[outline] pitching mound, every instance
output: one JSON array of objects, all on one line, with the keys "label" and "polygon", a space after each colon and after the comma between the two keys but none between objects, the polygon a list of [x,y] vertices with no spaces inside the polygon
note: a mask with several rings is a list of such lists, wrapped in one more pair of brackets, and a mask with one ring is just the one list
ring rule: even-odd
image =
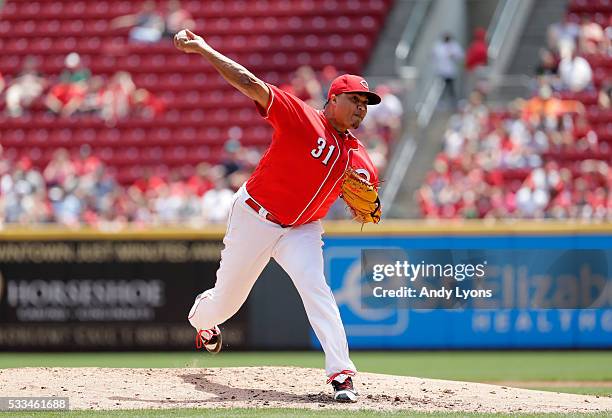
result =
[{"label": "pitching mound", "polygon": [[485,384],[427,379],[366,373],[359,373],[356,379],[356,387],[362,396],[357,404],[338,404],[331,399],[331,386],[325,384],[323,371],[318,369],[253,367],[249,368],[120,369],[116,368],[28,368],[0,370],[0,392],[5,396],[69,396],[71,409],[121,409],[238,407],[259,408],[366,409],[389,411],[406,409],[415,411],[506,412],[590,412],[612,410],[612,398],[544,392]]}]

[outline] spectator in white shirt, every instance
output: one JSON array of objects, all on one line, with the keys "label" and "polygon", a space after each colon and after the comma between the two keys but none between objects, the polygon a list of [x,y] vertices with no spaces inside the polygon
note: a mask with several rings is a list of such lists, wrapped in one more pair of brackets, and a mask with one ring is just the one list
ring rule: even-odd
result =
[{"label": "spectator in white shirt", "polygon": [[587,60],[576,55],[574,48],[567,46],[562,49],[562,58],[559,64],[559,72],[562,83],[565,88],[575,92],[583,91],[584,90],[591,85],[593,73],[590,65]]},{"label": "spectator in white shirt", "polygon": [[433,58],[434,70],[439,77],[444,81],[445,87],[442,95],[449,94],[453,105],[456,106],[457,100],[456,86],[455,84],[458,74],[459,62],[464,58],[464,52],[461,46],[453,39],[452,35],[447,33],[443,35],[442,39],[435,44],[433,48]]}]

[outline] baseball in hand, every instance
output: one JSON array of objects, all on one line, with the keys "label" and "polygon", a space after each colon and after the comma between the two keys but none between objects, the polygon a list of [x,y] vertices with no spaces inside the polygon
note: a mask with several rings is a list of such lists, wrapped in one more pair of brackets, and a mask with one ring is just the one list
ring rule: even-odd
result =
[{"label": "baseball in hand", "polygon": [[188,34],[186,29],[183,29],[175,34],[175,40],[185,40],[185,41],[189,40]]},{"label": "baseball in hand", "polygon": [[174,44],[176,48],[184,52],[189,53],[194,53],[198,51],[198,48],[202,48],[205,44],[204,39],[197,35],[187,29],[184,29],[175,34],[174,39]]}]

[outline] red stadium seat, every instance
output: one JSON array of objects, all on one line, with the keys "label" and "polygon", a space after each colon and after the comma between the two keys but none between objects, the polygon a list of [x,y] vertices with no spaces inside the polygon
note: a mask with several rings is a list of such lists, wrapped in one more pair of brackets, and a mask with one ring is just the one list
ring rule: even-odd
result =
[{"label": "red stadium seat", "polygon": [[[0,15],[0,72],[8,79],[18,73],[27,55],[34,55],[40,63],[39,70],[53,81],[64,68],[64,58],[69,52],[77,51],[93,74],[108,78],[118,71],[130,71],[136,86],[147,89],[166,102],[166,114],[150,120],[134,117],[119,121],[116,127],[110,128],[97,116],[80,116],[60,118],[47,113],[41,98],[36,102],[28,116],[14,119],[0,116],[0,137],[8,155],[23,152],[39,165],[48,161],[54,149],[61,146],[76,150],[81,144],[90,144],[96,153],[115,170],[121,181],[137,178],[143,170],[128,167],[136,162],[149,166],[165,164],[176,166],[220,159],[218,148],[226,138],[228,125],[237,125],[243,129],[242,142],[251,145],[266,145],[270,140],[271,129],[257,113],[252,102],[233,89],[201,58],[178,53],[169,41],[146,45],[128,43],[129,29],[110,29],[111,18],[139,11],[143,1],[112,0],[95,2],[82,0],[32,1],[7,0]],[[292,71],[301,65],[308,64],[319,70],[328,63],[352,72],[361,71],[392,2],[385,0],[252,0],[208,1],[185,0],[183,4],[195,17],[198,29],[205,28],[210,43],[232,56],[271,83],[286,84]],[[602,66],[609,67],[608,61],[602,61]]]}]

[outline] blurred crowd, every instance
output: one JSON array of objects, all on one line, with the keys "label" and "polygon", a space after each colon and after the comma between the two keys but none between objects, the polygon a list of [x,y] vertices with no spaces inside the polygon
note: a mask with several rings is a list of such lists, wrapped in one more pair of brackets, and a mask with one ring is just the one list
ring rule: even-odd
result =
[{"label": "blurred crowd", "polygon": [[[14,153],[3,153],[0,144],[0,223],[22,224],[55,223],[72,227],[87,225],[104,229],[120,228],[125,225],[205,224],[225,221],[229,211],[232,195],[247,179],[261,157],[261,148],[243,146],[240,141],[242,134],[240,127],[234,126],[229,128],[221,164],[212,166],[204,162],[198,166],[169,170],[163,165],[150,171],[132,184],[119,184],[114,167],[107,167],[97,153],[95,144],[82,146],[79,151],[58,149],[44,167],[36,166],[26,155],[13,160]],[[121,70],[110,76],[93,75],[76,50],[65,55],[63,68],[58,75],[41,74],[38,63],[33,57],[25,58],[20,74],[3,78],[0,73],[0,104],[6,117],[14,118],[45,111],[57,118],[78,118],[84,115],[99,117],[110,130],[121,120],[132,118],[153,119],[167,111],[165,101],[151,92],[136,85],[130,73]],[[195,20],[178,0],[159,1],[147,0],[137,13],[117,17],[110,22],[110,29],[126,29],[129,41],[138,44],[164,42],[182,28],[194,28]],[[382,173],[386,168],[390,146],[401,130],[403,107],[393,86],[380,84],[375,89],[382,98],[382,104],[369,108],[369,113],[356,135],[366,146],[374,163]],[[288,82],[280,87],[319,109],[323,109],[331,81],[340,74],[335,67],[330,65],[317,72],[307,66],[299,67]],[[340,202],[330,213],[330,218],[345,218],[350,216]]]},{"label": "blurred crowd", "polygon": [[138,13],[117,17],[111,23],[111,28],[130,28],[129,35],[129,41],[143,43],[154,43],[159,41],[164,37],[173,37],[176,32],[185,28],[193,30],[195,25],[195,21],[189,12],[182,7],[179,0],[169,0],[166,5],[165,9],[161,9],[154,0],[147,0],[142,5],[141,9]]},{"label": "blurred crowd", "polygon": [[97,115],[105,121],[108,126],[114,126],[118,120],[131,116],[138,116],[152,118],[163,113],[165,109],[164,102],[146,89],[138,88],[134,83],[130,74],[124,71],[118,71],[109,79],[96,75],[92,76],[91,71],[83,66],[81,58],[77,52],[71,52],[65,57],[63,70],[59,77],[46,77],[38,72],[36,61],[30,57],[25,60],[22,71],[8,83],[4,92],[0,88],[0,94],[4,93],[5,112],[10,118],[23,116],[39,99],[47,111],[59,117],[68,117],[81,114]]},{"label": "blurred crowd", "polygon": [[[224,223],[228,215],[233,194],[246,181],[261,157],[261,151],[254,147],[245,147],[239,142],[242,135],[241,128],[234,126],[228,129],[227,139],[224,144],[222,162],[217,166],[202,162],[194,169],[179,169],[169,172],[163,168],[151,170],[132,184],[120,185],[101,160],[85,145],[75,155],[59,148],[44,168],[38,170],[26,156],[16,161],[3,158],[0,147],[0,222],[15,224],[54,223],[72,227],[86,225],[104,230],[120,229],[127,225],[142,226],[178,224],[196,226],[213,223]],[[380,105],[369,109],[369,114],[357,135],[368,148],[374,162],[381,171],[385,169],[390,141],[398,134],[403,110],[401,102],[388,86],[382,85],[375,90],[384,99]],[[108,120],[115,120],[135,105],[128,93],[137,91],[127,73],[118,73],[104,89],[122,92],[108,97],[114,106],[97,108],[95,99],[85,94],[70,100],[57,100],[53,89],[69,89],[62,83],[50,89],[45,102],[59,115],[87,112],[114,112]],[[327,67],[318,75],[309,67],[300,67],[287,85],[280,86],[318,108],[323,108],[329,85],[338,74],[334,67]],[[75,62],[69,62],[68,69],[60,78],[66,83],[77,83],[93,79],[87,70]],[[330,213],[330,218],[345,218],[350,216],[340,202]],[[30,77],[39,77],[34,70],[23,73]],[[103,97],[109,93],[100,92],[95,98]],[[41,78],[41,91],[45,82]]]},{"label": "blurred crowd", "polygon": [[575,92],[593,89],[593,70],[589,62],[585,57],[596,55],[607,56],[612,55],[612,26],[608,25],[605,29],[598,23],[592,20],[588,15],[584,15],[579,23],[568,17],[562,22],[551,25],[547,32],[547,47],[540,50],[540,63],[537,70],[538,81],[540,85],[550,85],[553,90],[558,91],[568,90]]},{"label": "blurred crowd", "polygon": [[241,148],[237,143],[227,146],[226,159],[222,164],[212,166],[203,162],[193,170],[175,170],[168,173],[162,169],[150,171],[131,185],[119,185],[99,157],[92,155],[88,146],[83,146],[78,154],[72,156],[66,149],[57,149],[49,163],[42,169],[36,169],[25,156],[14,163],[3,157],[0,146],[0,224],[57,224],[69,227],[88,226],[103,230],[118,230],[127,226],[141,227],[178,224],[196,226],[225,221],[229,211],[233,194],[247,178],[259,158],[259,154],[254,150]]},{"label": "blurred crowd", "polygon": [[[503,109],[493,110],[485,102],[485,91],[474,90],[458,112],[451,117],[445,136],[444,148],[435,159],[434,166],[416,196],[424,217],[431,218],[538,218],[612,220],[612,171],[610,167],[611,143],[599,140],[598,129],[590,125],[588,111],[610,114],[611,88],[608,78],[595,84],[593,70],[586,57],[598,56],[608,59],[612,56],[612,25],[605,28],[585,16],[579,24],[567,18],[564,22],[550,26],[548,33],[548,47],[540,52],[541,61],[534,76],[534,96],[527,100],[517,99]],[[597,95],[596,104],[589,109],[580,101],[571,99],[585,93]]]},{"label": "blurred crowd", "polygon": [[[83,113],[99,115],[111,127],[120,119],[133,115],[140,115],[151,118],[163,113],[165,109],[163,101],[148,91],[135,85],[130,74],[124,71],[119,71],[108,79],[91,73],[88,69],[83,66],[81,58],[76,51],[66,55],[64,70],[59,77],[49,77],[37,72],[37,62],[31,58],[26,59],[21,72],[11,80],[5,80],[0,73],[0,94],[4,94],[5,108],[6,114],[12,117],[20,117],[40,98],[48,111],[63,117]],[[183,8],[178,0],[169,0],[163,9],[154,1],[148,0],[143,3],[140,11],[135,14],[118,17],[111,22],[111,29],[130,28],[129,41],[136,43],[153,43],[172,36],[182,28],[193,28],[195,23],[189,12]]]}]

